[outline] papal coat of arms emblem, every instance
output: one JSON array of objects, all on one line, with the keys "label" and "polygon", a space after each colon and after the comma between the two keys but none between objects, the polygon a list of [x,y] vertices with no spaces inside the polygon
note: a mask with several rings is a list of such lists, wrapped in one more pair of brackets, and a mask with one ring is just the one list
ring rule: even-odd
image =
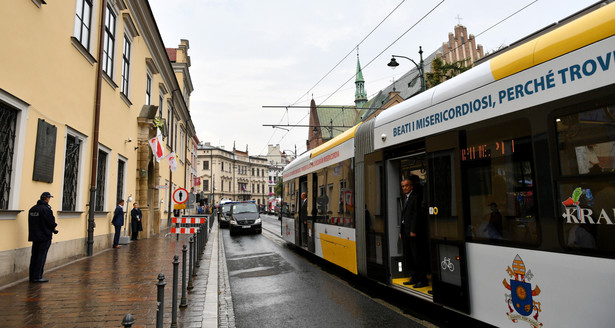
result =
[{"label": "papal coat of arms emblem", "polygon": [[505,293],[505,299],[509,310],[506,314],[511,321],[516,322],[520,320],[527,322],[535,328],[542,327],[543,324],[537,321],[541,308],[541,303],[534,300],[534,297],[539,295],[541,291],[537,285],[533,290],[530,281],[533,277],[531,270],[526,270],[525,265],[520,256],[517,254],[513,261],[512,270],[510,266],[506,270],[510,277],[510,280],[504,279],[503,282],[504,287],[512,293]]}]

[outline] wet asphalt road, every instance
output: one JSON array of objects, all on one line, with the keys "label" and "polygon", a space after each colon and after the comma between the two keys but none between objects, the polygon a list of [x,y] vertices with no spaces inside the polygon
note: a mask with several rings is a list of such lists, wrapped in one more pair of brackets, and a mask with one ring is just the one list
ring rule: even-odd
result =
[{"label": "wet asphalt road", "polygon": [[291,327],[295,328],[308,327],[425,327],[423,322],[401,313],[395,308],[376,301],[353,288],[339,278],[326,272],[290,247],[279,237],[280,223],[276,218],[262,215],[265,231],[261,234],[230,236],[226,228],[222,232],[235,315],[236,327]]}]

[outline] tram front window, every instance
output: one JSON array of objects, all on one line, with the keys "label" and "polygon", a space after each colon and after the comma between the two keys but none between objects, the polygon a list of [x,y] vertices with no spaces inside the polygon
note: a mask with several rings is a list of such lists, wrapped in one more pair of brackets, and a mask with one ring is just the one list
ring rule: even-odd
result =
[{"label": "tram front window", "polygon": [[612,242],[615,237],[615,106],[606,106],[556,118],[556,123],[560,168],[561,174],[558,185],[558,207],[561,221],[560,237],[564,246],[570,249],[607,251],[611,253],[615,251],[615,243]]},{"label": "tram front window", "polygon": [[509,241],[526,244],[537,244],[539,239],[537,225],[532,147],[529,122],[523,118],[505,124],[467,131],[466,147],[460,150],[460,157],[465,178],[465,194],[469,199],[470,224],[467,233],[474,241]]}]

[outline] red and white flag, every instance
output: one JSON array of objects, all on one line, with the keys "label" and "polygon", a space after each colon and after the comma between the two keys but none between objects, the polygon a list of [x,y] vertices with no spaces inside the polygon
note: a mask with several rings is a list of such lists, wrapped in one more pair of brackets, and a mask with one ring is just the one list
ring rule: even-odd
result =
[{"label": "red and white flag", "polygon": [[171,171],[174,172],[177,170],[177,166],[178,166],[176,157],[175,152],[171,152],[167,157]]},{"label": "red and white flag", "polygon": [[149,140],[149,144],[152,150],[153,154],[153,155],[156,159],[157,162],[161,162],[159,161],[164,158],[164,154],[162,141],[162,137],[161,133],[159,129],[157,129],[157,136]]}]

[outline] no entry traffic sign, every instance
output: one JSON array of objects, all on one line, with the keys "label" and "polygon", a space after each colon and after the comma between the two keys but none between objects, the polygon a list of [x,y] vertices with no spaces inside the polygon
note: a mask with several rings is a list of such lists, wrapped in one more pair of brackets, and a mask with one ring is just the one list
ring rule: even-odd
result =
[{"label": "no entry traffic sign", "polygon": [[188,193],[186,189],[182,188],[177,188],[173,193],[173,198],[174,202],[178,204],[182,204],[188,201]]}]

